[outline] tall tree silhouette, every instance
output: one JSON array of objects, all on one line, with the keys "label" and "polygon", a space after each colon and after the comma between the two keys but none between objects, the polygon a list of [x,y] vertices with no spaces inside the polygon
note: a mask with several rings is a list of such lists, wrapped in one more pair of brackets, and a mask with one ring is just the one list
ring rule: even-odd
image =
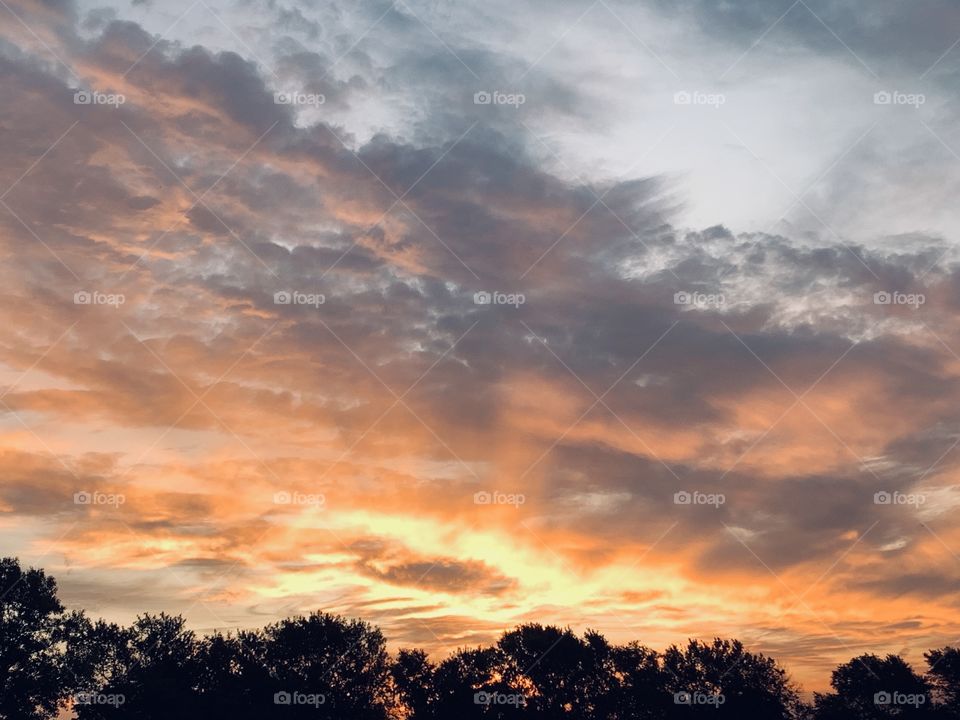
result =
[{"label": "tall tree silhouette", "polygon": [[317,611],[305,617],[289,618],[258,631],[242,632],[235,636],[214,635],[206,640],[200,650],[203,668],[198,676],[203,706],[235,719],[273,717],[348,718],[358,720],[386,720],[393,698],[385,639],[379,630],[361,621],[352,621]]},{"label": "tall tree silhouette", "polygon": [[523,689],[512,685],[503,674],[504,660],[502,652],[496,647],[458,650],[449,657],[440,662],[433,675],[435,684],[436,702],[429,717],[438,720],[455,717],[470,720],[478,718],[503,718],[520,716]]},{"label": "tall tree silhouette", "polygon": [[612,645],[597,631],[588,631],[580,639],[568,629],[529,623],[505,634],[497,644],[507,661],[503,673],[515,687],[528,689],[529,698],[526,706],[528,717],[542,719],[564,717],[573,720],[652,720],[667,717],[672,708],[672,698],[668,697],[665,674],[660,666],[657,653],[636,643],[623,646]]},{"label": "tall tree silhouette", "polygon": [[57,597],[55,580],[36,568],[23,571],[15,558],[2,558],[0,562],[0,719],[33,720],[53,717],[76,685],[65,665],[65,649],[71,625],[79,621],[79,616],[68,614]]},{"label": "tall tree silhouette", "polygon": [[527,624],[504,634],[497,644],[504,660],[502,673],[512,686],[527,691],[526,705],[531,718],[566,716],[574,718],[583,716],[591,711],[591,702],[597,694],[591,682],[598,686],[603,686],[602,668],[591,648],[568,629],[532,624]]},{"label": "tall tree silhouette", "polygon": [[656,720],[666,717],[675,707],[667,688],[667,674],[661,667],[659,653],[636,642],[631,642],[625,645],[614,646],[610,652],[610,660],[616,682],[610,692],[599,702],[599,716],[618,720]]},{"label": "tall tree silhouette", "polygon": [[391,667],[391,673],[396,694],[395,704],[403,707],[410,720],[432,720],[437,707],[438,699],[436,683],[436,667],[429,659],[424,651],[416,649],[400,649]]},{"label": "tall tree silhouette", "polygon": [[129,629],[102,622],[86,625],[73,660],[76,674],[90,680],[77,696],[74,709],[80,720],[99,720],[103,718],[165,719],[194,717],[199,708],[200,698],[196,683],[202,669],[198,655],[198,641],[193,632],[186,630],[183,617],[162,614],[158,615],[141,615]]},{"label": "tall tree silhouette", "polygon": [[945,647],[940,649],[932,650],[925,655],[929,667],[927,678],[940,702],[942,716],[954,720],[960,718],[960,649],[949,647]]},{"label": "tall tree silhouette", "polygon": [[656,652],[634,643],[626,646],[613,646],[600,634],[592,631],[579,638],[568,629],[531,623],[505,633],[494,647],[460,650],[436,666],[420,650],[401,650],[393,666],[394,681],[405,712],[414,720],[439,720],[443,718],[518,718],[542,720],[553,718],[613,720],[641,720],[667,717],[668,703]]},{"label": "tall tree silhouette", "polygon": [[[574,720],[597,717],[617,718],[617,700],[623,698],[622,685],[624,676],[615,662],[628,659],[623,653],[617,654],[603,635],[589,630],[581,640],[568,629],[528,623],[504,634],[497,644],[505,659],[503,674],[513,686],[526,690],[528,696],[526,706],[528,717],[535,718],[568,717]],[[652,695],[657,685],[648,676],[646,703],[654,703],[657,698]],[[637,668],[627,667],[623,671],[636,673]],[[658,694],[662,695],[662,689],[657,688]]]},{"label": "tall tree silhouette", "polygon": [[746,651],[740,641],[715,639],[711,644],[691,640],[684,649],[673,645],[663,655],[663,667],[666,673],[668,690],[673,694],[675,707],[670,717],[703,717],[703,710],[713,708],[710,716],[716,720],[747,717],[757,720],[787,720],[795,716],[800,708],[799,698],[785,671],[773,659]]},{"label": "tall tree silhouette", "polygon": [[831,683],[835,693],[815,695],[815,719],[820,720],[882,720],[888,718],[928,718],[934,714],[929,684],[920,676],[899,656],[889,655],[884,658],[868,654],[853,659],[835,669],[832,674]]}]

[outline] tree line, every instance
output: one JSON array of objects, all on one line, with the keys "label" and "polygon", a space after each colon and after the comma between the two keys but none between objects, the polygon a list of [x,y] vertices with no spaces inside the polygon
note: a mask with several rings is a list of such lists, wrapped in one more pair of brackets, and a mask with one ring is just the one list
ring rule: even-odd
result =
[{"label": "tree line", "polygon": [[416,648],[389,654],[382,631],[369,624],[320,612],[285,619],[256,630],[197,636],[179,616],[143,614],[128,626],[88,618],[81,611],[68,612],[58,599],[56,581],[39,569],[22,569],[15,558],[0,559],[0,720],[41,720],[71,711],[79,720],[228,718],[232,720],[315,718],[325,720],[440,720],[512,718],[519,720],[661,720],[686,718],[776,720],[846,720],[896,718],[960,718],[960,649],[947,647],[926,653],[926,672],[918,672],[898,656],[861,655],[834,669],[830,690],[805,703],[784,668],[774,659],[748,651],[738,640],[691,641],[659,652],[635,642],[615,645],[594,630],[579,636],[567,629],[530,623],[504,633],[492,646],[458,650],[438,663]]}]

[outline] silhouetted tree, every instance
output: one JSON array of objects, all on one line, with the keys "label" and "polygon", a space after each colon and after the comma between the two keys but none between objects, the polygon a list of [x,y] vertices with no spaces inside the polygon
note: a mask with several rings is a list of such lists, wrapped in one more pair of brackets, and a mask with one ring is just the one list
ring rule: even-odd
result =
[{"label": "silhouetted tree", "polygon": [[179,616],[142,615],[129,628],[67,612],[56,597],[56,583],[39,570],[22,571],[15,559],[0,560],[0,720],[47,720],[69,705],[80,720],[189,720],[214,717],[247,720],[312,718],[322,720],[676,720],[690,718],[770,720],[858,720],[960,718],[960,649],[947,647],[927,653],[928,674],[922,678],[899,656],[862,655],[836,668],[831,677],[832,693],[816,694],[813,707],[803,705],[785,671],[771,658],[748,652],[738,640],[691,641],[660,654],[637,643],[615,645],[593,630],[579,637],[569,629],[527,623],[503,634],[494,646],[459,650],[436,664],[421,650],[401,650],[391,662],[382,633],[368,624],[318,612],[235,634],[197,637]]},{"label": "silhouetted tree", "polygon": [[427,654],[421,650],[400,649],[391,667],[391,673],[396,694],[396,704],[402,707],[410,720],[430,720],[437,706],[436,667],[428,658]]},{"label": "silhouetted tree", "polygon": [[54,717],[76,685],[65,664],[66,643],[71,625],[79,621],[79,615],[67,613],[57,597],[56,581],[38,569],[22,570],[15,558],[2,558],[0,562],[0,718],[7,720],[29,720]]},{"label": "silhouetted tree", "polygon": [[579,638],[569,630],[529,623],[504,634],[494,647],[460,651],[434,666],[422,651],[401,651],[393,667],[394,679],[404,712],[414,720],[438,720],[448,718],[517,718],[543,720],[555,718],[574,720],[639,720],[663,718],[668,707],[656,653],[635,643],[620,647],[612,645],[600,634],[592,631]]},{"label": "silhouetted tree", "polygon": [[505,662],[502,673],[511,686],[526,691],[527,715],[532,718],[559,717],[584,717],[591,712],[591,701],[595,695],[588,686],[590,679],[602,684],[600,667],[594,667],[595,656],[587,645],[569,630],[537,624],[527,624],[504,634],[497,644]]},{"label": "silhouetted tree", "polygon": [[336,616],[318,612],[305,617],[290,618],[268,626],[261,631],[242,632],[235,636],[214,635],[204,642],[200,654],[203,660],[198,683],[203,695],[201,705],[230,718],[298,717],[368,720],[385,720],[393,701],[389,672],[390,666],[384,638],[379,630],[361,621],[348,621]]},{"label": "silhouetted tree", "polygon": [[216,633],[205,638],[198,649],[200,673],[197,682],[201,697],[201,707],[207,718],[212,715],[241,720],[258,716],[268,717],[273,708],[273,693],[278,691],[275,681],[261,662],[263,640],[260,631],[244,631],[235,636]]},{"label": "silhouetted tree", "polygon": [[943,717],[953,719],[960,718],[960,649],[949,647],[929,651],[925,656],[929,669],[927,675],[928,680],[940,704],[941,713]]},{"label": "silhouetted tree", "polygon": [[129,629],[100,621],[84,629],[75,663],[79,673],[91,679],[88,686],[79,694],[74,708],[80,720],[99,720],[103,718],[183,719],[197,716],[200,700],[197,682],[203,671],[198,655],[198,642],[193,632],[186,630],[184,618],[162,614],[139,616]]},{"label": "silhouetted tree", "polygon": [[532,697],[527,706],[532,718],[548,718],[563,717],[572,720],[653,720],[666,717],[673,704],[668,702],[665,679],[657,653],[636,643],[621,646],[611,645],[603,635],[595,631],[588,631],[579,639],[569,630],[531,624],[522,626],[504,635],[497,645],[508,659],[507,676],[514,676],[513,685],[532,688]]},{"label": "silhouetted tree", "polygon": [[521,702],[527,688],[511,686],[503,674],[505,659],[498,647],[467,650],[459,650],[439,663],[434,674],[436,701],[429,717],[438,720],[455,717],[470,720],[477,718],[513,718],[522,717],[523,706]]},{"label": "silhouetted tree", "polygon": [[674,709],[673,700],[667,689],[667,673],[661,668],[659,653],[635,642],[612,647],[610,657],[616,682],[611,691],[601,702],[599,716],[616,720],[653,720],[669,717],[668,713]]},{"label": "silhouetted tree", "polygon": [[882,720],[888,718],[930,718],[934,712],[928,683],[921,677],[899,656],[892,655],[882,658],[875,655],[862,655],[840,666],[833,671],[831,681],[834,693],[815,695],[815,719],[820,720]]},{"label": "silhouetted tree", "polygon": [[715,639],[712,644],[691,640],[683,650],[673,645],[663,655],[662,665],[665,672],[668,692],[673,695],[674,711],[670,713],[671,717],[703,717],[704,708],[714,708],[709,717],[717,719],[748,717],[755,720],[787,720],[795,716],[800,708],[799,698],[785,671],[773,659],[746,651],[740,641]]}]

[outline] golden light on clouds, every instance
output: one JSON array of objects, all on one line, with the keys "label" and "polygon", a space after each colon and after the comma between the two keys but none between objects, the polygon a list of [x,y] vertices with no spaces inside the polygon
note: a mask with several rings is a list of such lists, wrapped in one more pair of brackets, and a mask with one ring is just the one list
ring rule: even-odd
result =
[{"label": "golden light on clouds", "polygon": [[[938,232],[892,227],[887,235],[847,223],[866,198],[835,208],[826,187],[811,204],[847,234],[815,230],[783,210],[730,208],[745,227],[691,224],[682,166],[712,115],[682,116],[676,141],[647,127],[647,117],[704,109],[675,107],[664,87],[644,85],[642,113],[606,73],[590,98],[570,79],[566,53],[536,66],[494,42],[481,70],[485,81],[511,66],[529,101],[514,109],[472,102],[478,82],[429,37],[401,38],[406,26],[373,29],[361,55],[290,27],[238,35],[203,26],[159,36],[164,9],[108,10],[16,0],[12,9],[38,32],[30,37],[2,25],[1,72],[3,155],[0,167],[0,527],[6,551],[57,575],[67,604],[122,621],[150,608],[182,613],[198,630],[247,628],[320,608],[378,623],[394,646],[422,646],[438,654],[489,640],[522,621],[553,623],[661,647],[693,637],[733,636],[782,660],[806,689],[822,689],[833,666],[859,652],[907,652],[913,660],[960,635],[955,609],[960,580],[956,432],[960,372],[956,265],[936,188],[924,187]],[[621,113],[643,122],[644,149],[628,143],[611,155],[595,128],[618,132]],[[733,127],[754,119],[732,100],[755,85],[731,76],[730,101],[714,111]],[[733,185],[757,183],[728,137],[720,145]],[[323,105],[304,109],[275,98],[295,86],[326,96]],[[846,143],[829,156],[855,176],[867,161]],[[124,96],[118,106],[76,103],[80,87]],[[876,292],[923,293],[923,304],[877,303]],[[787,139],[781,171],[793,181],[803,158]],[[725,301],[698,305],[674,300],[701,291]],[[752,212],[773,218],[765,231],[745,223]],[[637,167],[616,181],[620,153]],[[495,301],[497,292],[525,298],[511,305]],[[940,175],[955,190],[957,168]]]}]

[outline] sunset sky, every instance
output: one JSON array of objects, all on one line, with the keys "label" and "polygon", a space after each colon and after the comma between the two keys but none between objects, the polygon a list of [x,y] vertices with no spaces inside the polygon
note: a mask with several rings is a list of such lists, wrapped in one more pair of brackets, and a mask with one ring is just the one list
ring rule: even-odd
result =
[{"label": "sunset sky", "polygon": [[643,0],[422,0],[323,2],[300,0],[0,0],[0,552],[54,574],[67,606],[125,623],[142,611],[183,613],[195,630],[248,628],[319,608],[376,623],[395,647],[420,646],[436,654],[485,642],[523,621],[549,622],[660,648],[692,638],[733,637],[782,661],[807,691],[823,689],[833,666],[863,652],[897,652],[916,664],[926,649],[960,642],[960,205],[960,7],[950,0]]}]

